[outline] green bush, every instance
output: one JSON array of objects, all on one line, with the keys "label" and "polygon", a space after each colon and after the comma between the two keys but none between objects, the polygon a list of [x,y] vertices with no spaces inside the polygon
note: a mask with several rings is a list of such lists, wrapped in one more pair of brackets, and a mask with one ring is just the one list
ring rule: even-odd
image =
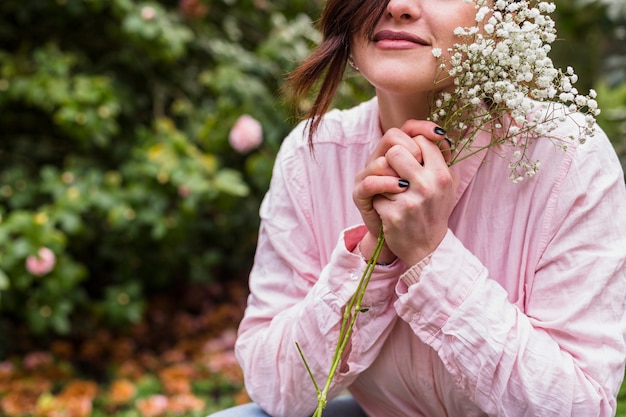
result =
[{"label": "green bush", "polygon": [[626,3],[622,0],[557,0],[556,21],[560,40],[554,44],[553,59],[560,67],[573,66],[580,78],[578,87],[582,92],[594,87],[598,93],[598,100],[602,113],[597,120],[614,144],[626,171]]},{"label": "green bush", "polygon": [[[192,281],[228,281],[246,272],[255,249],[259,201],[267,187],[275,151],[290,127],[289,112],[277,97],[286,71],[305,55],[318,34],[307,16],[318,6],[308,1],[212,1],[56,0],[3,0],[0,5],[0,311],[3,316],[0,345],[6,350],[11,343],[10,330],[23,322],[35,334],[76,332],[96,326],[118,326],[141,320],[147,294]],[[264,143],[257,149],[241,154],[230,148],[228,133],[239,116],[249,113],[263,124]],[[51,249],[57,259],[52,271],[38,276],[27,269],[25,261],[43,247]]]}]

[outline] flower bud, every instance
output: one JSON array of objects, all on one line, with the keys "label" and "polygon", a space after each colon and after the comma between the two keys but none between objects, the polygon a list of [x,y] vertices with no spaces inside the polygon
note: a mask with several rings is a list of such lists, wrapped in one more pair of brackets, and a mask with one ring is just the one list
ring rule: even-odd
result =
[{"label": "flower bud", "polygon": [[262,127],[259,121],[248,115],[241,115],[232,128],[229,135],[229,142],[232,148],[241,153],[245,153],[258,147],[262,142]]},{"label": "flower bud", "polygon": [[149,21],[153,20],[156,16],[156,12],[154,8],[149,6],[144,6],[141,10],[141,16],[143,20],[148,21]]},{"label": "flower bud", "polygon": [[55,265],[56,261],[56,256],[48,247],[43,247],[38,250],[37,256],[33,255],[27,257],[25,264],[27,271],[33,275],[38,276],[42,276],[47,274],[52,271]]}]

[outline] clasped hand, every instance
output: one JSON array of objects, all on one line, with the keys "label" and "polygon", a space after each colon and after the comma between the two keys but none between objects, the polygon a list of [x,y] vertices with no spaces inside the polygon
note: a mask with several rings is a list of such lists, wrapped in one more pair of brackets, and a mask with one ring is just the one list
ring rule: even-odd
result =
[{"label": "clasped hand", "polygon": [[[374,250],[381,224],[385,238],[385,245],[379,257],[379,263],[390,263],[397,257],[409,266],[414,265],[437,248],[447,232],[448,220],[455,204],[458,179],[448,166],[452,152],[444,136],[435,131],[436,125],[427,121],[409,120],[400,129],[394,128],[387,131],[368,160],[364,169],[356,175],[353,199],[360,212],[368,231],[359,245],[361,252],[368,260]],[[409,185],[399,183],[400,178],[408,181]]]}]

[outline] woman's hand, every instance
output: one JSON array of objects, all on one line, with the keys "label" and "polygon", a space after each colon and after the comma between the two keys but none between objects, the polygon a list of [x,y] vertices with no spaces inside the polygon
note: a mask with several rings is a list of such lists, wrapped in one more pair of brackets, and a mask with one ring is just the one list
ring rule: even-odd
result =
[{"label": "woman's hand", "polygon": [[437,145],[423,136],[418,136],[414,139],[420,148],[422,159],[421,164],[405,147],[397,145],[390,148],[387,152],[385,158],[390,167],[401,177],[409,181],[410,185],[399,193],[383,193],[373,197],[373,207],[380,216],[383,226],[385,241],[389,249],[409,266],[414,265],[437,248],[447,232],[449,217],[455,205],[458,180],[450,168]]},{"label": "woman's hand", "polygon": [[[445,138],[445,132],[429,121],[408,120],[400,129],[391,129],[387,131],[366,163],[365,169],[356,176],[353,196],[354,202],[360,212],[368,231],[361,243],[360,250],[367,259],[372,254],[375,247],[381,224],[381,217],[374,203],[378,196],[389,198],[404,192],[406,188],[400,179],[407,179],[397,172],[398,167],[391,164],[398,165],[399,161],[395,158],[388,158],[389,151],[396,147],[400,147],[409,155],[412,162],[419,165],[424,162],[423,151],[418,139],[420,138],[428,142],[436,149],[444,165],[451,157],[450,145]],[[386,244],[379,258],[379,263],[391,262],[396,256]]]}]

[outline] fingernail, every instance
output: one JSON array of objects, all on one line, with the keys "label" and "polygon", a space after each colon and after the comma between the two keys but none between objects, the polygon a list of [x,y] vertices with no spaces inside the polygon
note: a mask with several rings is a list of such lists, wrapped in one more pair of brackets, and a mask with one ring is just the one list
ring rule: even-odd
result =
[{"label": "fingernail", "polygon": [[450,138],[446,137],[445,138],[446,141],[449,145],[451,149],[453,145],[453,144]]},{"label": "fingernail", "polygon": [[438,126],[434,128],[434,132],[439,135],[444,135],[446,134],[446,130]]},{"label": "fingernail", "polygon": [[410,184],[408,180],[403,179],[399,179],[398,182],[399,187],[404,188],[410,187],[409,186]]}]

